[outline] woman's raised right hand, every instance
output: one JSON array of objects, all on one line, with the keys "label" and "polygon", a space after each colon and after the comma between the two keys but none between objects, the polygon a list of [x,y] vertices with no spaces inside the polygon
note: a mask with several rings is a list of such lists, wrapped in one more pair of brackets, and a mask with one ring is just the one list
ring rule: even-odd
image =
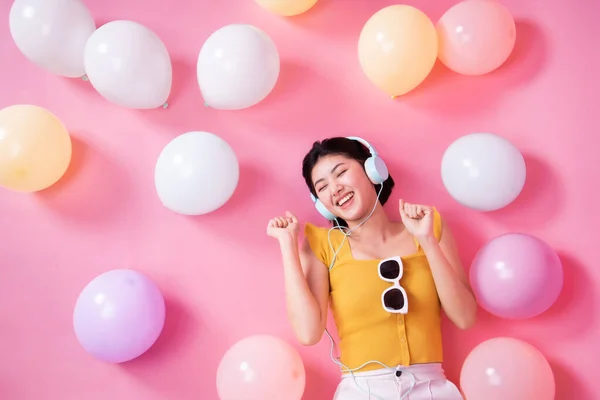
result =
[{"label": "woman's raised right hand", "polygon": [[290,237],[297,238],[299,230],[299,224],[297,219],[291,212],[287,211],[284,216],[276,217],[270,220],[267,227],[267,234],[272,237],[278,239],[278,240],[286,237]]}]

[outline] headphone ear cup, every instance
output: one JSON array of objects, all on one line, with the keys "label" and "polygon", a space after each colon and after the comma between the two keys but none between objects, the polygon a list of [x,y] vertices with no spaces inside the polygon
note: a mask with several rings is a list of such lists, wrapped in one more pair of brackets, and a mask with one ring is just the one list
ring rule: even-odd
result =
[{"label": "headphone ear cup", "polygon": [[323,204],[320,200],[316,199],[315,204],[316,209],[318,210],[321,215],[327,219],[327,220],[332,221],[337,217],[329,211]]},{"label": "headphone ear cup", "polygon": [[366,160],[364,165],[366,173],[369,178],[373,184],[380,184],[387,180],[389,176],[389,172],[387,167],[383,159],[377,156],[372,156]]}]

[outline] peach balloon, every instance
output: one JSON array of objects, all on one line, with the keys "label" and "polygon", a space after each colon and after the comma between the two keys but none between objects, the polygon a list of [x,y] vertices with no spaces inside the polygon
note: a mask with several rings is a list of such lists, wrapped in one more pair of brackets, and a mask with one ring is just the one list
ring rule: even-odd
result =
[{"label": "peach balloon", "polygon": [[317,0],[255,0],[258,5],[271,12],[278,15],[285,16],[293,16],[301,14],[307,11],[314,6],[317,2]]},{"label": "peach balloon", "polygon": [[65,173],[70,162],[72,150],[72,144],[68,131],[59,119],[47,110],[38,106],[28,105],[14,105],[0,110],[0,186],[20,192],[32,192],[42,190],[56,183]]},{"label": "peach balloon", "polygon": [[467,0],[459,3],[450,8],[440,19],[436,28],[438,33],[439,47],[438,57],[442,63],[455,72],[466,75],[482,75],[490,72],[501,66],[508,58],[512,52],[516,41],[516,28],[514,20],[509,10],[497,1],[491,0]]},{"label": "peach balloon", "polygon": [[301,400],[304,393],[306,379],[304,364],[299,354],[292,346],[282,339],[269,335],[256,335],[242,339],[227,350],[220,362],[217,371],[217,389],[220,400]]},{"label": "peach balloon", "polygon": [[417,87],[430,73],[435,63],[437,56],[437,35],[434,25],[426,14],[414,7],[406,5],[394,5],[383,8],[370,17],[361,31],[358,43],[358,54],[361,67],[368,78],[373,84],[394,98],[407,93]]},{"label": "peach balloon", "polygon": [[465,360],[461,370],[460,381],[461,388],[467,400],[555,400],[555,381],[552,369],[543,354],[533,346],[521,340],[508,337],[497,337],[483,342],[474,348]]}]

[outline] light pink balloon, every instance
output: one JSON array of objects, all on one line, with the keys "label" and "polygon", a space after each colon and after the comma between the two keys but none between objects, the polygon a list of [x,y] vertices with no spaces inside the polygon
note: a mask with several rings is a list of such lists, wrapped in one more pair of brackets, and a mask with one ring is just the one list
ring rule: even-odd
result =
[{"label": "light pink balloon", "polygon": [[514,20],[509,10],[497,1],[491,0],[465,0],[448,9],[438,22],[437,26],[438,36],[438,57],[442,63],[455,72],[466,75],[480,75],[488,73],[500,67],[508,58],[513,50],[516,39],[516,28]]},{"label": "light pink balloon", "polygon": [[231,347],[224,355],[217,370],[217,388],[220,400],[300,400],[304,392],[305,384],[305,370],[301,357],[291,345],[279,338],[267,335],[257,335],[243,339]]},{"label": "light pink balloon", "polygon": [[555,380],[551,367],[541,352],[531,345],[518,339],[503,337],[486,340],[473,349],[466,359],[462,367],[460,379],[461,388],[467,400],[555,400]]},{"label": "light pink balloon", "polygon": [[523,319],[535,317],[545,311],[554,304],[563,289],[563,270],[561,261],[555,251],[540,239],[527,234],[517,233],[508,233],[493,239],[480,249],[474,258],[469,272],[471,285],[480,306],[489,312],[501,318],[514,319]]}]

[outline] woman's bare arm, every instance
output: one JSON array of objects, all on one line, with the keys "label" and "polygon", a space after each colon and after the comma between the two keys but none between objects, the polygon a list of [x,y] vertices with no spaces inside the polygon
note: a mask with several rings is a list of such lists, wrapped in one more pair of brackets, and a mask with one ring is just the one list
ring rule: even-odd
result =
[{"label": "woman's bare arm", "polygon": [[319,342],[326,326],[329,294],[329,279],[327,267],[315,256],[306,239],[299,249],[297,236],[293,235],[282,235],[279,240],[283,260],[287,310],[288,318],[299,341],[304,345],[313,345]]}]

